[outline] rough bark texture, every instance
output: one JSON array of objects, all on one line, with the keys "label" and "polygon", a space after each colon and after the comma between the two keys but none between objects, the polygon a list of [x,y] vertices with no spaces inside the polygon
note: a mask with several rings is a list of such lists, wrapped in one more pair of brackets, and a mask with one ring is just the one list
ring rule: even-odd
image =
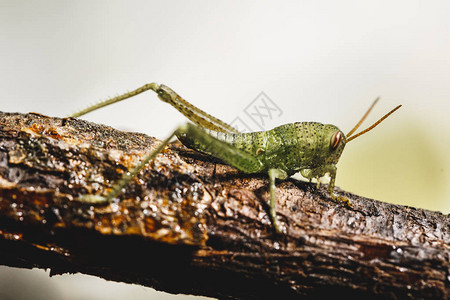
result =
[{"label": "rough bark texture", "polygon": [[140,284],[169,292],[203,295],[224,299],[284,299],[319,298],[331,295],[353,299],[448,299],[450,295],[450,216],[436,212],[385,203],[339,191],[354,202],[353,209],[329,199],[325,188],[316,189],[314,185],[293,180],[278,183],[278,216],[286,234],[275,236],[263,200],[268,200],[268,180],[263,176],[244,175],[212,158],[173,144],[134,179],[116,201],[110,204],[90,204],[79,199],[82,194],[103,194],[155,144],[156,140],[142,134],[121,132],[109,127],[74,119],[52,118],[36,114],[20,114],[0,113],[0,264],[29,268],[51,268],[53,274],[76,272],[96,275],[107,279]]}]

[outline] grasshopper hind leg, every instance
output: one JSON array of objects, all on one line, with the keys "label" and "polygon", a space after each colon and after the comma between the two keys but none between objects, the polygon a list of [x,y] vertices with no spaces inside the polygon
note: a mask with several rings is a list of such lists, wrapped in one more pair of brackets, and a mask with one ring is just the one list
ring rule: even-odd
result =
[{"label": "grasshopper hind leg", "polygon": [[153,83],[146,84],[134,90],[97,103],[75,113],[69,116],[72,117],[79,117],[91,112],[112,104],[128,99],[145,92],[151,90],[155,92],[160,100],[169,104],[180,112],[192,122],[201,127],[219,132],[234,133],[238,133],[238,131],[230,125],[207,113],[185,100],[169,87],[162,84]]},{"label": "grasshopper hind leg", "polygon": [[157,93],[160,100],[169,104],[176,109],[192,122],[200,127],[205,129],[209,129],[214,131],[228,133],[238,133],[238,131],[230,125],[196,107],[181,97],[177,93],[167,86],[163,85],[159,85],[155,92]]}]

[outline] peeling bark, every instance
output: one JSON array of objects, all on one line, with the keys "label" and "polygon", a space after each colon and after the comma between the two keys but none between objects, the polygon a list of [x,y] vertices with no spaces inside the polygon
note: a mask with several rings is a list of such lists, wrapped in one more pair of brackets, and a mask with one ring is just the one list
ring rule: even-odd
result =
[{"label": "peeling bark", "polygon": [[441,213],[375,201],[337,190],[338,194],[348,197],[354,204],[353,209],[328,197],[325,187],[318,189],[313,185],[291,179],[277,184],[277,213],[285,234],[276,236],[267,214],[268,208],[261,199],[268,199],[268,180],[264,176],[244,175],[214,159],[173,143],[133,180],[115,202],[108,204],[88,204],[79,197],[85,194],[103,194],[156,143],[156,139],[137,133],[130,133],[76,119],[53,118],[37,114],[0,113],[0,264],[26,268],[50,268],[53,274],[81,272],[112,280],[140,284],[168,292],[203,295],[224,299],[319,298],[327,296],[337,296],[351,299],[449,299],[450,292],[450,217]]}]

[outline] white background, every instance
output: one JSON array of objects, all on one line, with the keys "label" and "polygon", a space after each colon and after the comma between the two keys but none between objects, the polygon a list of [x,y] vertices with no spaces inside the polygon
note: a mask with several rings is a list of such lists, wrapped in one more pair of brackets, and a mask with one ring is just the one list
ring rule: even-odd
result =
[{"label": "white background", "polygon": [[[37,112],[53,116],[65,116],[98,100],[130,90],[152,81],[166,84],[197,106],[225,121],[232,121],[262,90],[284,111],[281,116],[272,120],[267,128],[294,121],[316,121],[335,124],[347,133],[378,95],[381,100],[367,121],[366,126],[397,105],[403,104],[402,108],[371,132],[348,145],[338,165],[337,185],[348,191],[384,201],[450,213],[449,167],[450,139],[450,1],[104,1],[0,1],[0,110],[11,112]],[[21,270],[0,266],[0,299],[73,299],[174,298],[143,287],[114,283],[88,276],[67,275],[50,278],[43,270]],[[126,130],[138,131],[162,138],[186,119],[150,92],[88,115],[83,118]]]}]

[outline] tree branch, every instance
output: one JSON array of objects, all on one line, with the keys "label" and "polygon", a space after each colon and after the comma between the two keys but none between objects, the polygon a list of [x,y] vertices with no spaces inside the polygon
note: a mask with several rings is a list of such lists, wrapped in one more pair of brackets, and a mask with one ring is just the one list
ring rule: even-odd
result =
[{"label": "tree branch", "polygon": [[174,144],[164,151],[130,183],[116,203],[94,205],[82,201],[79,196],[85,194],[103,194],[158,141],[142,134],[121,132],[108,127],[76,119],[63,119],[34,114],[18,114],[0,113],[0,264],[29,268],[51,268],[53,274],[76,272],[95,275],[111,280],[135,283],[170,292],[203,295],[224,299],[318,298],[330,295],[358,299],[362,297],[373,299],[448,299],[450,295],[450,216],[436,212],[385,203],[338,191],[353,201],[354,207],[350,208],[329,198],[325,188],[316,189],[315,185],[288,179],[277,184],[278,217],[286,233],[280,236],[275,235],[268,214],[268,207],[260,199],[268,199],[268,179],[264,176],[244,175],[212,158]]}]

